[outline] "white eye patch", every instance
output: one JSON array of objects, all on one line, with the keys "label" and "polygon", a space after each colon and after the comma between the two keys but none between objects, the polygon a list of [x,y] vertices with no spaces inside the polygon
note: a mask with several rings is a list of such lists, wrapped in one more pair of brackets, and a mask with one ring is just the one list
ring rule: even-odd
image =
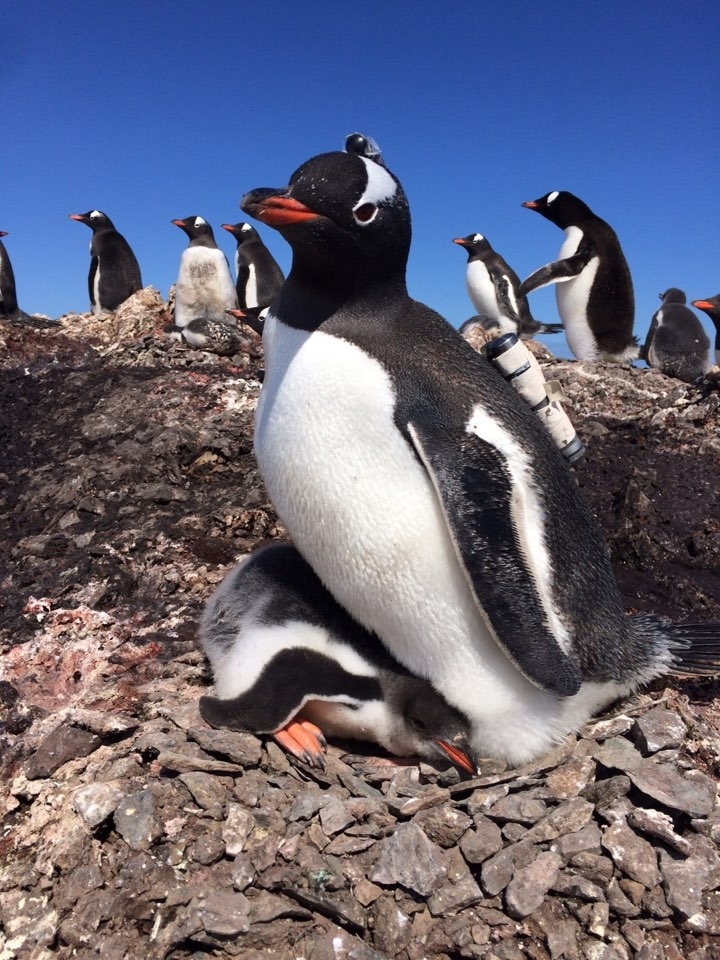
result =
[{"label": "white eye patch", "polygon": [[366,168],[368,180],[364,193],[355,206],[355,210],[368,203],[377,204],[390,200],[397,194],[397,185],[395,181],[386,169],[378,164],[364,157],[360,157]]},{"label": "white eye patch", "polygon": [[252,226],[248,223],[243,223],[241,227],[241,232],[247,232],[253,229]]},{"label": "white eye patch", "polygon": [[548,196],[546,201],[548,205],[552,203],[555,199],[556,200],[559,195],[559,191],[552,191]]},{"label": "white eye patch", "polygon": [[103,215],[100,211],[94,210],[89,215],[91,219],[94,219],[101,218]]},{"label": "white eye patch", "polygon": [[475,243],[479,242],[485,239],[483,235],[478,233],[476,233],[472,238],[472,242]]},{"label": "white eye patch", "polygon": [[198,216],[195,219],[195,226],[198,227],[204,225],[207,223],[202,217]]}]

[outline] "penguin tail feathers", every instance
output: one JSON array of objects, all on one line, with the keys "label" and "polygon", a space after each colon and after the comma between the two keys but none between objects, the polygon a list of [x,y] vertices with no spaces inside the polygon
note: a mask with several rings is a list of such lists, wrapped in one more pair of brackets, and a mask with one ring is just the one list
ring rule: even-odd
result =
[{"label": "penguin tail feathers", "polygon": [[538,330],[536,332],[541,335],[545,335],[556,334],[564,332],[564,325],[561,323],[551,324],[541,323]]},{"label": "penguin tail feathers", "polygon": [[668,673],[675,676],[707,676],[720,675],[720,623],[677,624],[668,624],[663,627],[672,656],[672,662]]},{"label": "penguin tail feathers", "polygon": [[199,710],[203,719],[213,728],[224,728],[239,731],[249,731],[240,709],[239,698],[221,699],[211,696],[201,696],[199,703]]}]

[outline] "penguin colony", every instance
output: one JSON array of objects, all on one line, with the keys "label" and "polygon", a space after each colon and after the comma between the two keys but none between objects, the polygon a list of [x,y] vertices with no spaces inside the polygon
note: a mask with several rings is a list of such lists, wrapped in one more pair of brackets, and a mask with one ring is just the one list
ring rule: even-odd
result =
[{"label": "penguin colony", "polygon": [[[201,698],[200,709],[208,724],[271,734],[285,749],[311,764],[322,765],[324,734],[372,740],[394,753],[445,759],[470,774],[482,755],[520,764],[542,753],[608,703],[661,674],[709,675],[720,668],[720,624],[676,625],[655,616],[625,616],[598,527],[557,448],[521,396],[437,312],[409,298],[405,283],[411,221],[404,191],[372,139],[354,133],[341,153],[317,155],[294,172],[287,188],[252,190],[242,201],[243,212],[280,232],[293,251],[288,281],[250,223],[222,224],[237,239],[235,283],[209,223],[198,215],[171,221],[189,236],[176,283],[174,332],[192,347],[231,356],[243,341],[230,316],[263,334],[267,372],[257,412],[255,447],[265,485],[294,543],[260,549],[231,571],[206,605],[199,634],[214,673],[215,695]],[[706,373],[709,343],[680,290],[666,290],[642,349],[633,336],[634,300],[629,270],[613,229],[570,193],[555,191],[525,204],[565,231],[559,257],[523,281],[479,233],[453,241],[467,250],[467,290],[482,326],[526,338],[563,328],[572,351],[579,359],[625,361],[639,355],[668,374],[692,381]],[[93,230],[88,288],[93,312],[111,311],[142,286],[137,259],[106,213],[70,214]],[[539,323],[529,311],[527,294],[555,283],[561,325]],[[5,318],[20,319],[11,265],[0,242],[1,309]],[[720,351],[720,296],[693,302],[717,327],[716,360]]]}]

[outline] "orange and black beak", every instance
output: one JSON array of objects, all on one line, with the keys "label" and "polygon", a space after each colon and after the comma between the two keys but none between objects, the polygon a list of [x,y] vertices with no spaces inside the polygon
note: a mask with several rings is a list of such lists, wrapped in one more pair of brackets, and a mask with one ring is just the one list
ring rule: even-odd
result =
[{"label": "orange and black beak", "polygon": [[537,201],[526,201],[521,204],[522,207],[525,207],[531,209],[537,209],[538,205]]},{"label": "orange and black beak", "polygon": [[478,764],[473,752],[464,736],[454,736],[451,741],[437,739],[433,741],[436,748],[457,768],[473,776],[477,775],[478,768]]},{"label": "orange and black beak", "polygon": [[322,216],[304,204],[286,195],[284,191],[267,188],[261,188],[249,192],[243,198],[240,205],[242,210],[262,222],[273,227],[279,227],[318,219]]}]

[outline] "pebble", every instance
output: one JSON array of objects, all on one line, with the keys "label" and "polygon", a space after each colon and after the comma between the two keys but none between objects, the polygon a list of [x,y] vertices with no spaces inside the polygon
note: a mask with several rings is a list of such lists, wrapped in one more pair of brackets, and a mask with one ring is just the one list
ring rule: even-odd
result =
[{"label": "pebble", "polygon": [[121,791],[106,783],[98,782],[82,787],[75,792],[73,802],[76,810],[90,828],[95,828],[105,821],[114,813],[124,796]]}]

